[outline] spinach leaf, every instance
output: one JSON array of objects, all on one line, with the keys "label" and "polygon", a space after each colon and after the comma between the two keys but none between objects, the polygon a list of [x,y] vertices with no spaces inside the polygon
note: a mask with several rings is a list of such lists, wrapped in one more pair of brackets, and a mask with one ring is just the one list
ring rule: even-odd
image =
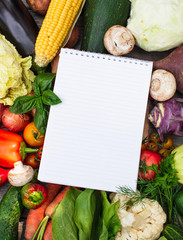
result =
[{"label": "spinach leaf", "polygon": [[97,190],[87,189],[81,193],[76,200],[75,207],[74,219],[79,231],[79,240],[89,240],[87,239],[94,240],[108,240],[108,234],[107,229],[105,226],[101,215],[102,211],[102,199],[100,194]]},{"label": "spinach leaf", "polygon": [[91,234],[93,222],[93,219],[94,217],[97,204],[97,198],[98,200],[97,192],[91,189],[86,189],[86,190],[82,192],[76,200],[75,206],[74,219],[79,231],[79,240],[86,240],[91,239]]},{"label": "spinach leaf", "polygon": [[56,207],[53,214],[52,219],[52,227],[53,239],[56,240],[78,240],[78,231],[76,225],[75,226],[73,215],[74,217],[75,202],[76,198],[80,195],[81,191],[72,187],[70,187],[63,199]]},{"label": "spinach leaf", "polygon": [[102,203],[103,210],[102,215],[104,223],[108,231],[108,239],[113,239],[116,235],[116,234],[121,228],[122,227],[117,213],[119,205],[119,201],[115,202],[114,204],[110,204],[110,203],[107,198],[107,195],[105,191],[101,191]]}]

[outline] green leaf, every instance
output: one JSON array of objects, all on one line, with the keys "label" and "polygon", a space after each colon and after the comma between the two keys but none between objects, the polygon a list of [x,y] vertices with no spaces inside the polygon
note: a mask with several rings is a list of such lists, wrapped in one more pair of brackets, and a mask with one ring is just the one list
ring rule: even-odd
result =
[{"label": "green leaf", "polygon": [[35,78],[33,87],[35,95],[42,95],[44,91],[51,89],[52,85],[52,82],[55,77],[55,74],[53,73],[41,73]]},{"label": "green leaf", "polygon": [[58,104],[62,102],[58,96],[51,90],[47,90],[43,92],[42,96],[42,100],[45,105],[54,105]]},{"label": "green leaf", "polygon": [[106,192],[105,191],[101,191],[102,202],[103,210],[102,216],[103,216],[104,223],[108,231],[108,238],[111,239],[116,236],[116,234],[121,228],[122,227],[117,213],[119,205],[119,201],[118,201],[113,204],[112,204],[108,201]]},{"label": "green leaf", "polygon": [[30,111],[34,108],[36,107],[36,100],[35,96],[22,96],[17,98],[16,98],[14,103],[9,109],[12,113],[19,114],[21,114],[26,113]]},{"label": "green leaf", "polygon": [[77,189],[70,187],[63,199],[56,207],[53,214],[52,219],[52,227],[53,239],[60,240],[78,240],[78,231],[76,226],[74,222],[74,215],[75,203],[76,199],[81,193],[81,191]]},{"label": "green leaf", "polygon": [[49,113],[49,109],[50,107],[46,105],[43,105],[41,100],[39,99],[37,99],[36,104],[36,111],[34,117],[34,123],[36,127],[39,131],[40,132],[44,135],[45,135],[47,124]]},{"label": "green leaf", "polygon": [[75,204],[75,208],[74,217],[75,223],[79,231],[79,235],[78,239],[81,240],[85,240],[92,239],[90,240],[99,239],[97,235],[98,235],[99,229],[97,228],[98,226],[98,219],[100,212],[101,203],[101,199],[98,191],[95,191],[91,189],[87,189],[81,193],[76,200]]}]

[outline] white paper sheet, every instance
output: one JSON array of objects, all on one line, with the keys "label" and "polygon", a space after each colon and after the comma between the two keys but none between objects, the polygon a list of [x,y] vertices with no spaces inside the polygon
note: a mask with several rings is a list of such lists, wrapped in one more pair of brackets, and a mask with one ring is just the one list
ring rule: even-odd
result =
[{"label": "white paper sheet", "polygon": [[38,179],[42,181],[109,191],[117,191],[119,186],[128,186],[135,190],[136,186],[142,137],[144,121],[152,69],[152,62],[143,61],[121,57],[116,57],[109,55],[91,53],[70,49],[62,49],[54,88],[54,92],[60,97],[62,103],[51,107]]}]

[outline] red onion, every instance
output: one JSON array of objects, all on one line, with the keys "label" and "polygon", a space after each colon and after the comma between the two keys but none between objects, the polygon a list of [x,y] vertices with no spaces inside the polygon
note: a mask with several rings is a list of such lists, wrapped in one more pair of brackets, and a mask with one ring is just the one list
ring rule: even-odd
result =
[{"label": "red onion", "polygon": [[26,114],[15,114],[9,111],[9,107],[8,107],[4,110],[2,118],[2,122],[5,128],[12,132],[19,132],[23,131],[27,124],[30,123],[30,115]]},{"label": "red onion", "polygon": [[5,109],[4,104],[0,103],[0,124],[1,122],[3,113],[4,109]]}]

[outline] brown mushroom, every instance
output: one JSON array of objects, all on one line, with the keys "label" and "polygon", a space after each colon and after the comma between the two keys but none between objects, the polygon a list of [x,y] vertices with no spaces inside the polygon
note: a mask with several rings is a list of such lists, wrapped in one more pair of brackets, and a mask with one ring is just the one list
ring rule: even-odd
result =
[{"label": "brown mushroom", "polygon": [[115,55],[117,56],[122,55],[129,53],[133,49],[135,44],[135,40],[130,30],[122,26],[118,25],[115,25],[108,29],[104,36],[104,45],[106,49],[110,54]]},{"label": "brown mushroom", "polygon": [[176,91],[176,80],[172,73],[162,69],[157,69],[159,70],[155,70],[152,75],[150,87],[150,96],[154,99],[158,101],[165,101],[170,99],[171,98],[172,98]]}]

